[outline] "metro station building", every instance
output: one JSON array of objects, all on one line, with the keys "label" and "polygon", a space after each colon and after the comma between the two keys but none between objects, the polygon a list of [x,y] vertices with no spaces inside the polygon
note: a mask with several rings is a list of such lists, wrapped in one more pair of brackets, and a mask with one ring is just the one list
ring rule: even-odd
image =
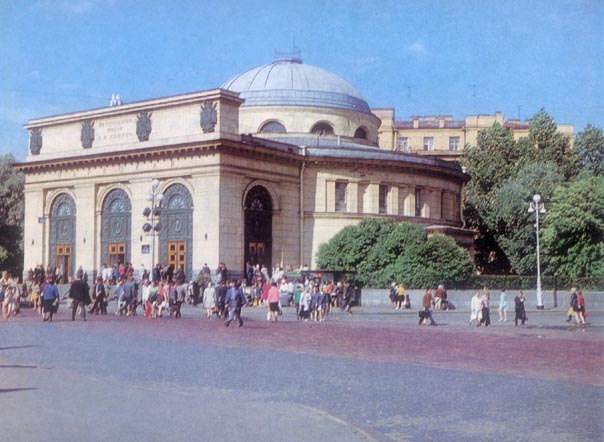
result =
[{"label": "metro station building", "polygon": [[375,218],[419,223],[429,232],[443,232],[470,249],[473,244],[473,233],[463,228],[461,215],[462,193],[467,177],[456,162],[381,147],[390,128],[370,108],[360,92],[338,76],[292,57],[242,72],[215,89],[35,119],[26,124],[30,137],[28,157],[18,167],[25,175],[24,268],[53,265],[72,275],[80,265],[91,276],[105,264],[128,262],[150,268],[153,263],[183,265],[188,275],[196,274],[206,262],[213,269],[222,261],[232,270],[242,270],[246,262],[315,267],[317,247],[348,225]]}]

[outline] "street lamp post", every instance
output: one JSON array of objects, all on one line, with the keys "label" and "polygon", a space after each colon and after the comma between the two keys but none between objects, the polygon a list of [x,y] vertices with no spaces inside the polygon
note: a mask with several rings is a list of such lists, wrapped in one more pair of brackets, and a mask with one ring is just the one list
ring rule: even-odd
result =
[{"label": "street lamp post", "polygon": [[537,309],[544,309],[541,286],[540,258],[540,244],[539,221],[539,214],[546,214],[544,203],[541,202],[541,197],[538,193],[533,196],[533,202],[529,203],[528,213],[536,213],[536,245],[537,267]]},{"label": "street lamp post", "polygon": [[152,236],[151,265],[150,274],[153,275],[153,271],[155,264],[155,249],[156,235],[162,230],[162,225],[159,221],[161,210],[160,204],[164,197],[159,188],[159,181],[156,179],[152,179],[151,188],[149,194],[144,198],[152,205],[149,207],[144,207],[143,214],[148,221],[143,224],[142,228],[145,233]]}]

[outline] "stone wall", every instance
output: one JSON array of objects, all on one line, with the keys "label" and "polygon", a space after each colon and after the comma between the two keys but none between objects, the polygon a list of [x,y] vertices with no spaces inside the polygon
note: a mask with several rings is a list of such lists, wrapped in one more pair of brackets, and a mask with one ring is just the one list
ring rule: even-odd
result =
[{"label": "stone wall", "polygon": [[[366,307],[387,306],[390,304],[389,293],[389,289],[376,289],[369,288],[361,290],[361,305]],[[448,290],[447,293],[449,302],[453,305],[456,310],[466,311],[470,311],[470,302],[475,290]],[[587,311],[594,310],[604,310],[604,292],[584,292]],[[421,299],[426,290],[407,290],[407,293],[410,297],[412,310],[419,310],[421,303]],[[564,310],[568,307],[570,299],[570,293],[567,291],[558,291],[556,295],[558,308]],[[535,310],[537,303],[536,294],[535,290],[523,290],[526,300],[525,304],[528,309]],[[553,291],[542,291],[545,310],[555,308],[555,301]],[[495,290],[491,292],[491,304],[492,310],[497,310],[499,302],[499,291]],[[513,301],[518,292],[517,290],[508,290],[508,311],[513,311]]]}]

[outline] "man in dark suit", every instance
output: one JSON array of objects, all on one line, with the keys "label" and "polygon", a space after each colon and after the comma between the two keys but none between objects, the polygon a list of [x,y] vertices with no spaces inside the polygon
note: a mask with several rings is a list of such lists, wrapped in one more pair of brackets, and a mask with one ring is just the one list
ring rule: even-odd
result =
[{"label": "man in dark suit", "polygon": [[69,296],[72,300],[72,321],[74,321],[75,317],[78,307],[81,307],[81,316],[83,321],[86,321],[86,305],[89,305],[91,302],[89,291],[90,289],[87,283],[83,279],[83,272],[79,269],[77,273],[77,278],[71,285],[69,292]]}]

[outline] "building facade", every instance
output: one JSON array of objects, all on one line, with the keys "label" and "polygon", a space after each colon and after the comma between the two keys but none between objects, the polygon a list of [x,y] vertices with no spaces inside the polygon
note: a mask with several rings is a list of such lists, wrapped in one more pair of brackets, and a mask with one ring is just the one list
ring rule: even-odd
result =
[{"label": "building facade", "polygon": [[[435,116],[413,117],[407,121],[396,121],[394,109],[372,109],[373,113],[381,118],[382,122],[379,133],[379,144],[381,149],[413,153],[450,160],[457,160],[461,156],[466,145],[477,145],[477,139],[479,131],[490,128],[496,123],[511,130],[515,140],[528,136],[528,121],[523,123],[519,120],[511,119],[506,120],[500,112],[490,115],[466,116],[464,120],[455,120],[450,116]],[[572,125],[558,125],[558,131],[567,136],[572,144],[574,129]]]},{"label": "building facade", "polygon": [[80,265],[90,276],[107,264],[129,262],[149,268],[156,263],[182,265],[189,276],[197,273],[206,262],[214,269],[221,261],[233,270],[241,270],[246,262],[314,267],[317,248],[343,228],[366,219],[379,218],[420,223],[430,232],[438,231],[452,236],[462,245],[472,248],[473,234],[462,227],[461,196],[467,177],[456,163],[379,148],[381,117],[370,109],[363,96],[346,81],[322,69],[304,64],[298,58],[286,58],[239,74],[216,89],[31,120],[26,127],[30,134],[29,155],[18,167],[25,175],[25,270],[40,264],[61,268],[71,276]]}]

